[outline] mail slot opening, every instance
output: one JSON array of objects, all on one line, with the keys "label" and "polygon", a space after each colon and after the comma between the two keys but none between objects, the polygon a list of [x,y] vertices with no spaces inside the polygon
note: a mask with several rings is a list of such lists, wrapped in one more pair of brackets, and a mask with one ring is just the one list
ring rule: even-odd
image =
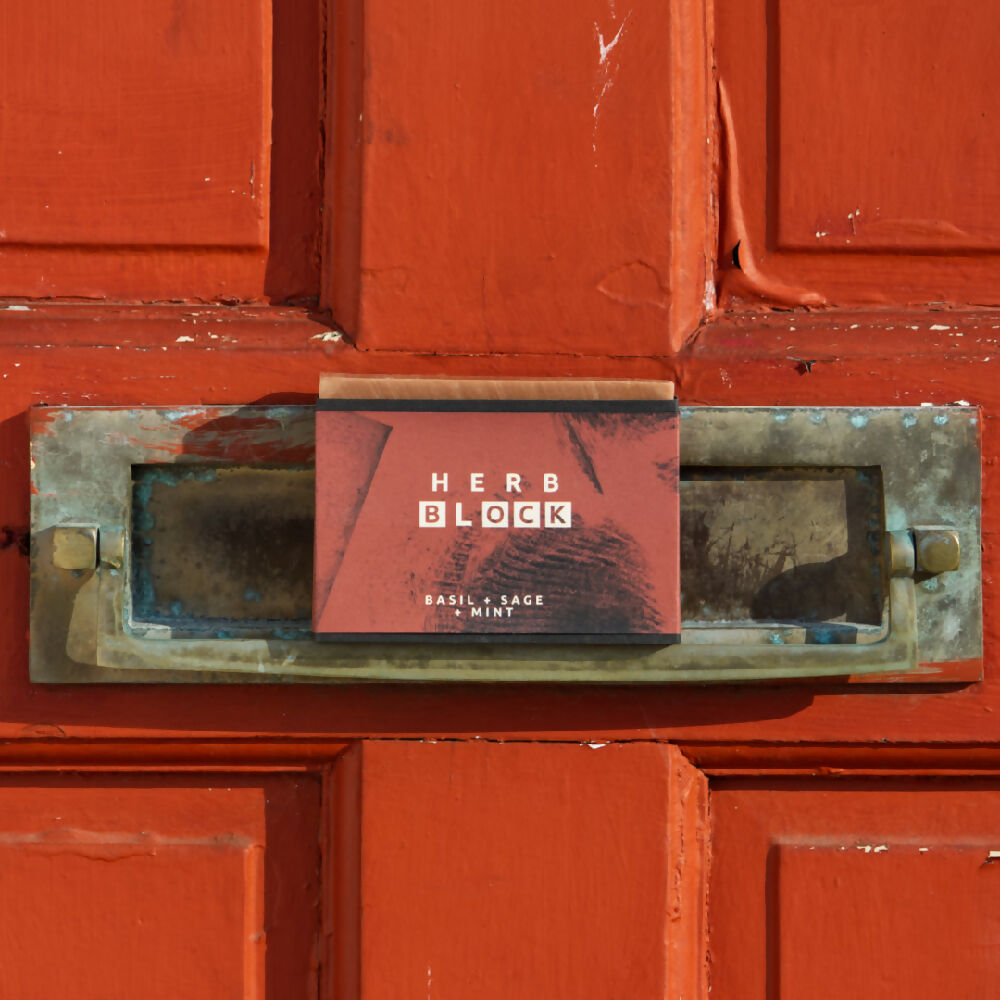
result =
[{"label": "mail slot opening", "polygon": [[311,611],[315,471],[311,468],[158,464],[132,466],[132,514],[130,588],[132,630],[151,635],[237,637],[258,636],[284,638],[309,635]]},{"label": "mail slot opening", "polygon": [[887,585],[882,548],[884,527],[882,477],[879,467],[818,468],[685,467],[681,471],[681,565],[682,619],[685,628],[732,626],[761,627],[772,625],[802,626],[811,630],[812,641],[852,641],[859,628],[882,624]]},{"label": "mail slot opening", "polygon": [[[681,471],[681,599],[684,628],[793,626],[811,628],[813,641],[851,641],[858,628],[872,630],[884,622],[886,582],[882,545],[884,520],[880,468],[750,468],[686,466]],[[313,468],[167,464],[132,466],[131,628],[146,635],[239,637],[309,635],[311,613],[315,476]]]}]

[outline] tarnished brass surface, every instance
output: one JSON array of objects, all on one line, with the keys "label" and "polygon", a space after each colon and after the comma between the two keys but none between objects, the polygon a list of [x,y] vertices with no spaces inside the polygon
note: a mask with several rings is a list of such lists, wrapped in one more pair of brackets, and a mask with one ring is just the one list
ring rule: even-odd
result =
[{"label": "tarnished brass surface", "polygon": [[712,468],[682,468],[681,495],[682,500],[681,551],[682,612],[685,622],[749,623],[848,623],[878,626],[882,620],[885,584],[881,546],[883,517],[881,476],[879,469]]},{"label": "tarnished brass surface", "polygon": [[888,574],[893,577],[912,577],[916,571],[916,560],[911,532],[898,530],[887,532],[885,536],[888,555]]},{"label": "tarnished brass surface", "polygon": [[66,570],[92,570],[96,568],[97,561],[98,532],[96,527],[91,525],[61,525],[54,528],[52,562],[55,567]]},{"label": "tarnished brass surface", "polygon": [[961,544],[958,532],[952,528],[919,527],[914,529],[917,568],[921,571],[930,574],[938,574],[957,571],[961,564]]},{"label": "tarnished brass surface", "polygon": [[175,637],[188,623],[194,636],[209,629],[242,635],[294,628],[308,630],[311,614],[315,475],[311,468],[267,468],[190,465],[180,463],[134,466],[132,481],[131,597],[133,622],[171,624]]},{"label": "tarnished brass surface", "polygon": [[[979,414],[974,408],[682,408],[682,462],[702,496],[689,504],[683,544],[692,552],[728,552],[716,572],[713,615],[689,610],[681,644],[669,647],[530,645],[320,644],[307,635],[309,570],[289,552],[306,550],[303,516],[313,441],[313,410],[307,407],[187,407],[170,410],[38,408],[33,414],[31,678],[48,682],[359,681],[566,681],[596,683],[745,680],[901,671],[924,664],[981,656]],[[956,531],[964,550],[959,568],[935,575],[914,567],[914,525]],[[69,524],[96,527],[100,560],[95,569],[59,569],[55,563],[56,529]],[[212,494],[211,481],[249,484],[267,470],[278,470],[260,493],[261,511],[241,503],[239,489]],[[136,485],[151,465],[171,473],[137,504]],[[151,601],[142,594],[143,565],[155,580]],[[217,542],[211,573],[205,574],[205,557]],[[797,581],[807,578],[816,583],[795,595]],[[250,597],[255,573],[267,582]],[[724,584],[729,568],[741,587]],[[751,484],[742,499],[735,484]],[[273,545],[256,544],[273,531]],[[137,559],[137,544],[151,550]]]}]

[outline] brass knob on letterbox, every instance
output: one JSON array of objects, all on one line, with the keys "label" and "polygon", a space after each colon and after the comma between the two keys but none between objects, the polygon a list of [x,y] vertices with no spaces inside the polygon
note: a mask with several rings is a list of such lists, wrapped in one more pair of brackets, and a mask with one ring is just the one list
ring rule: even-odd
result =
[{"label": "brass knob on letterbox", "polygon": [[936,574],[957,570],[960,563],[961,546],[958,532],[954,528],[937,527],[933,528],[914,528],[913,532],[916,554],[917,570],[925,573]]},{"label": "brass knob on letterbox", "polygon": [[56,568],[71,570],[93,570],[97,565],[98,531],[94,525],[69,524],[56,526],[53,533],[53,564]]}]

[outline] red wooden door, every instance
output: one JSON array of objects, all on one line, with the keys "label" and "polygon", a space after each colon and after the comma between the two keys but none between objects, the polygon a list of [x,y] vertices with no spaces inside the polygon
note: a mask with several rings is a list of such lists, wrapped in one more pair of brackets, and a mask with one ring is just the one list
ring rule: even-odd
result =
[{"label": "red wooden door", "polygon": [[[996,102],[990,52],[1000,13],[973,0],[817,4],[804,0],[550,0],[546,3],[373,0],[103,0],[95,5],[4,0],[0,68],[0,959],[4,997],[478,998],[582,1000],[712,997],[992,995],[1000,687],[994,660],[997,378]],[[978,404],[984,417],[984,673],[981,681],[697,687],[378,685],[39,685],[28,681],[28,406],[311,402],[320,372],[672,378],[685,404]]]}]

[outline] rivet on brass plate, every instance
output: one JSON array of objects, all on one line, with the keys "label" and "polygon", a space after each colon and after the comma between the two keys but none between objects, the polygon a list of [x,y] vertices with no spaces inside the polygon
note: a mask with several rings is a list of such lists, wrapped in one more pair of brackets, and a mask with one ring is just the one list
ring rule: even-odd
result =
[{"label": "rivet on brass plate", "polygon": [[56,568],[68,570],[94,570],[97,564],[98,529],[91,525],[60,525],[55,527],[53,535],[53,564]]},{"label": "rivet on brass plate", "polygon": [[958,570],[960,563],[961,547],[958,531],[953,528],[940,527],[938,528],[914,528],[914,538],[918,570],[926,573],[937,574]]}]

